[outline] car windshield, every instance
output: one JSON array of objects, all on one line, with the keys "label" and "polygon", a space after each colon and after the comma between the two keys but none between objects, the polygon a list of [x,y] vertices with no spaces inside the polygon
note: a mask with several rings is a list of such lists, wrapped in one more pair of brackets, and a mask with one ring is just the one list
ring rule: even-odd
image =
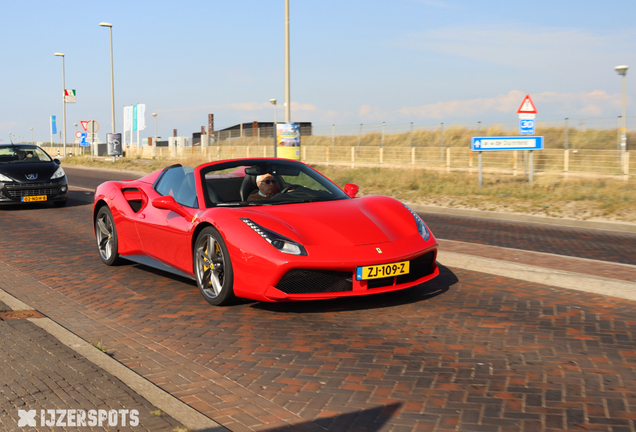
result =
[{"label": "car windshield", "polygon": [[349,199],[343,191],[329,180],[307,165],[297,162],[285,160],[270,160],[257,159],[232,161],[216,164],[206,167],[201,170],[202,181],[207,207],[218,206],[257,206],[300,203]]},{"label": "car windshield", "polygon": [[0,164],[16,163],[50,162],[51,158],[39,147],[31,145],[13,145],[9,146],[0,146]]}]

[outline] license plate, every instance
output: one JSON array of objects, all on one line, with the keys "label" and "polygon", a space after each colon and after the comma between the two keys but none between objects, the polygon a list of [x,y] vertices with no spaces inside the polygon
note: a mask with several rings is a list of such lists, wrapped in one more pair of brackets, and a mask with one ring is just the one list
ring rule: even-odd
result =
[{"label": "license plate", "polygon": [[32,196],[22,197],[22,202],[32,202],[45,201],[47,200],[47,196],[45,195],[41,195],[39,196]]},{"label": "license plate", "polygon": [[400,262],[387,264],[359,267],[356,268],[356,280],[364,280],[396,276],[410,273],[409,272],[410,261]]}]

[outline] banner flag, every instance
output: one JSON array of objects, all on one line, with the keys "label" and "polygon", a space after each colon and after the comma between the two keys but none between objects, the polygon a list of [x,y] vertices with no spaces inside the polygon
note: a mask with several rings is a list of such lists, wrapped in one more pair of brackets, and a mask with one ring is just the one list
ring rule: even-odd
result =
[{"label": "banner flag", "polygon": [[131,130],[131,126],[132,108],[131,106],[124,106],[124,132],[127,132]]},{"label": "banner flag", "polygon": [[133,115],[132,122],[132,131],[137,131],[138,129],[138,107],[137,105],[133,105],[132,108]]},{"label": "banner flag", "polygon": [[57,133],[56,120],[56,116],[51,116],[51,133],[52,135],[56,135]]},{"label": "banner flag", "polygon": [[145,115],[145,104],[138,104],[137,107],[138,107],[137,114],[137,130],[143,130],[146,128]]}]

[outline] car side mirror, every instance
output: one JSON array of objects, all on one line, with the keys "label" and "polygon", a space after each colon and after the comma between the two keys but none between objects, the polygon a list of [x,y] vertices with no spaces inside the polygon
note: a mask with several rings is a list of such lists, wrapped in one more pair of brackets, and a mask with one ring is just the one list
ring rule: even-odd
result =
[{"label": "car side mirror", "polygon": [[176,202],[172,196],[162,196],[152,200],[152,204],[155,208],[169,210],[174,212],[187,219],[190,219],[191,215],[179,204]]},{"label": "car side mirror", "polygon": [[55,158],[52,160],[58,165],[62,164],[61,163],[61,161],[59,159]]},{"label": "car side mirror", "polygon": [[352,198],[356,195],[359,189],[359,186],[355,184],[350,183],[346,183],[344,187],[344,190],[345,194]]}]

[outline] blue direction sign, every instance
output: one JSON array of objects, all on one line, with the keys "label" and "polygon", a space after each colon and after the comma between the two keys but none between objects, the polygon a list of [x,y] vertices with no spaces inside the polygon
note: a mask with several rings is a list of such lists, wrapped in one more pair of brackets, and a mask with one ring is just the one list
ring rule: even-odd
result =
[{"label": "blue direction sign", "polygon": [[495,151],[518,150],[541,150],[544,148],[543,143],[543,136],[537,136],[529,137],[520,136],[516,137],[472,137],[471,151]]},{"label": "blue direction sign", "polygon": [[81,137],[80,146],[81,146],[85,147],[90,146],[90,142],[89,144],[86,140],[87,136],[87,133],[81,133]]},{"label": "blue direction sign", "polygon": [[533,119],[520,119],[519,122],[519,133],[522,135],[531,135],[535,134],[535,120]]}]

